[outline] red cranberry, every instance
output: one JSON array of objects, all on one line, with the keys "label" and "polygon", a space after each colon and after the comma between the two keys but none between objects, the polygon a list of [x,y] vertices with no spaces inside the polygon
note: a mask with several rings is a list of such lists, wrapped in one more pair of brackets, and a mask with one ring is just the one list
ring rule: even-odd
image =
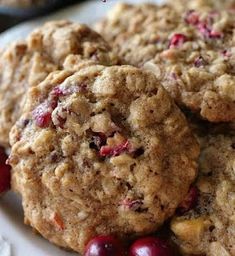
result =
[{"label": "red cranberry", "polygon": [[33,112],[33,117],[37,125],[38,126],[42,128],[49,126],[49,125],[51,121],[51,113],[52,113],[51,109],[45,101],[44,103],[40,104]]},{"label": "red cranberry", "polygon": [[42,128],[45,128],[49,126],[51,122],[51,116],[54,106],[53,107],[46,101],[38,106],[33,112],[33,117],[36,123],[36,125]]},{"label": "red cranberry", "polygon": [[189,211],[194,208],[197,204],[199,195],[199,192],[197,188],[195,187],[191,187],[186,197],[183,201],[179,206],[177,210],[177,213],[181,215]]},{"label": "red cranberry", "polygon": [[110,157],[114,156],[118,156],[123,153],[127,151],[128,151],[129,147],[129,143],[127,139],[126,141],[125,141],[121,144],[114,147],[111,147],[107,145],[106,146],[102,146],[100,150],[100,156],[102,156],[106,157],[106,156]]},{"label": "red cranberry", "polygon": [[217,31],[211,30],[210,34],[210,38],[222,38],[223,34],[222,33]]},{"label": "red cranberry", "polygon": [[117,239],[112,236],[98,236],[90,241],[86,247],[85,254],[85,256],[123,256],[123,249],[121,244]]},{"label": "red cranberry", "polygon": [[192,25],[197,25],[199,21],[199,16],[197,12],[193,10],[191,10],[186,13],[185,22]]},{"label": "red cranberry", "polygon": [[207,24],[208,23],[202,22],[200,22],[197,26],[198,29],[201,34],[206,38],[214,39],[217,38],[221,38],[223,36],[222,33],[218,32],[215,31],[210,28]]},{"label": "red cranberry", "polygon": [[187,40],[187,37],[183,34],[174,34],[170,40],[169,47],[169,48],[178,47],[182,46]]},{"label": "red cranberry", "polygon": [[224,50],[220,53],[225,57],[230,58],[232,55],[231,51],[229,50]]},{"label": "red cranberry", "polygon": [[58,86],[52,89],[54,90],[51,91],[51,95],[55,97],[58,97],[66,95],[66,91],[60,87]]},{"label": "red cranberry", "polygon": [[132,200],[128,198],[124,199],[121,203],[120,201],[120,205],[122,205],[125,209],[130,210],[137,211],[135,210],[141,209],[139,208],[143,205],[143,201],[139,199],[133,200]]},{"label": "red cranberry", "polygon": [[6,164],[7,156],[5,153],[3,148],[0,148],[0,193],[7,191],[9,188],[10,190],[10,180],[11,176],[10,172],[11,168],[10,166]]},{"label": "red cranberry", "polygon": [[195,68],[196,66],[197,68],[206,66],[208,64],[206,60],[201,56],[199,56],[199,57],[195,59],[194,64]]},{"label": "red cranberry", "polygon": [[138,240],[134,242],[130,249],[130,251],[129,256],[172,256],[174,255],[172,250],[171,248],[166,241],[156,237],[147,237]]}]

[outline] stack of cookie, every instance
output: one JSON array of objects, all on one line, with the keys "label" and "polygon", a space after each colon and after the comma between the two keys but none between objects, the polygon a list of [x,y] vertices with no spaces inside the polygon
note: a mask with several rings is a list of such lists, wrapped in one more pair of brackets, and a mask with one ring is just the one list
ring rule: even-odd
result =
[{"label": "stack of cookie", "polygon": [[[175,6],[175,1],[161,6],[150,4],[135,5],[119,4],[101,21],[93,27],[97,32],[86,26],[65,21],[50,22],[30,34],[24,42],[16,43],[4,50],[0,58],[0,144],[12,150],[7,162],[12,166],[11,189],[21,194],[25,216],[25,222],[50,241],[60,246],[90,256],[114,255],[150,256],[191,255],[226,256],[235,255],[235,125],[235,13],[232,7],[233,1],[217,1],[215,5],[209,1],[192,0],[188,5],[182,0]],[[138,239],[127,252],[118,241],[122,241],[128,246],[135,238],[151,234],[149,238]],[[193,11],[190,6],[197,6]],[[158,231],[163,226],[164,232]]]}]

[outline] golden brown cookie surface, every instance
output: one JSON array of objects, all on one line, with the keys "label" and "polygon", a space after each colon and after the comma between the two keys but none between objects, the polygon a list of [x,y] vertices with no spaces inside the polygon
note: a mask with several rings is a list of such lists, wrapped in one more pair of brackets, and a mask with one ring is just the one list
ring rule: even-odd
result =
[{"label": "golden brown cookie surface", "polygon": [[146,234],[153,232],[168,218],[173,214],[175,209],[187,192],[189,187],[196,175],[197,159],[199,151],[197,143],[189,128],[183,115],[152,73],[129,66],[118,66],[108,67],[92,65],[73,74],[66,71],[52,73],[47,79],[38,86],[31,89],[27,100],[26,111],[11,132],[12,152],[10,158],[10,162],[14,169],[13,178],[13,188],[22,194],[25,215],[30,224],[44,236],[51,241],[63,247],[67,247],[80,252],[84,251],[84,246],[90,239],[98,234],[114,234],[121,238]]},{"label": "golden brown cookie surface", "polygon": [[179,11],[183,11],[186,9],[219,9],[217,10],[226,9],[234,9],[235,7],[235,0],[189,0],[191,1],[185,0],[168,0],[167,2],[174,6],[174,8],[178,9]]},{"label": "golden brown cookie surface", "polygon": [[15,44],[10,46],[1,53],[0,60],[0,106],[1,110],[0,115],[0,144],[8,146],[8,135],[11,128],[22,112],[22,108],[24,103],[24,96],[29,88],[41,82],[49,73],[58,69],[73,69],[84,60],[90,60],[91,62],[100,63],[104,65],[109,65],[116,64],[117,60],[108,44],[95,32],[86,26],[66,21],[47,22],[45,25],[31,33],[25,42]]},{"label": "golden brown cookie surface", "polygon": [[204,254],[209,256],[220,255],[234,255],[235,251],[235,236],[234,229],[235,231],[234,216],[235,212],[234,205],[234,197],[235,193],[234,186],[235,178],[234,174],[235,150],[234,144],[235,140],[234,136],[220,134],[220,135],[207,136],[201,139],[201,152],[199,168],[199,177],[196,185],[199,191],[199,199],[196,208],[180,216],[176,217],[172,220],[171,227],[172,230],[175,234],[177,242],[183,252],[188,255],[199,255]]},{"label": "golden brown cookie surface", "polygon": [[121,55],[126,62],[136,66],[143,67],[152,71],[171,95],[182,108],[187,108],[194,112],[198,113],[204,119],[214,122],[227,122],[235,120],[235,100],[234,96],[235,80],[234,72],[235,50],[234,46],[235,16],[233,10],[225,11],[221,10],[192,10],[179,12],[169,5],[158,6],[149,4],[135,5],[119,4],[113,9],[101,23],[97,24],[96,29],[102,33],[104,37],[112,43],[117,53]]}]

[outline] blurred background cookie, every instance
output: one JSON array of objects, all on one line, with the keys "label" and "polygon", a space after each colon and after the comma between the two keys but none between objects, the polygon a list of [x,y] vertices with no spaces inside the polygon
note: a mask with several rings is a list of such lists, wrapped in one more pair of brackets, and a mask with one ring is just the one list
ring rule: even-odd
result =
[{"label": "blurred background cookie", "polygon": [[55,70],[64,68],[63,63],[69,70],[79,66],[83,60],[89,60],[94,63],[99,63],[105,65],[117,64],[118,59],[108,44],[104,41],[102,37],[85,25],[78,24],[67,21],[56,21],[47,23],[30,34],[26,41],[20,43],[16,43],[6,48],[2,53],[0,57],[0,105],[1,109],[0,116],[0,144],[7,147],[9,142],[8,135],[12,126],[19,117],[23,111],[24,99],[27,89],[37,84],[41,81],[51,72]]},{"label": "blurred background cookie", "polygon": [[[171,223],[171,229],[175,235],[174,239],[181,249],[184,255],[206,255],[210,256],[219,255],[235,255],[235,230],[234,217],[235,211],[234,207],[235,187],[235,178],[234,174],[235,154],[234,146],[235,140],[235,136],[221,135],[211,135],[200,138],[202,150],[199,163],[199,175],[195,188],[199,191],[188,199],[188,205],[191,200],[197,201],[197,206],[193,209],[189,209],[181,208],[181,212],[174,218]],[[183,213],[182,210],[188,211]]]},{"label": "blurred background cookie", "polygon": [[185,11],[183,10],[188,9],[194,10],[197,9],[219,9],[217,10],[225,9],[229,10],[230,9],[234,9],[235,7],[235,0],[168,0],[167,2],[174,6],[174,8],[175,8],[181,11]]},{"label": "blurred background cookie", "polygon": [[198,11],[194,11],[190,10],[182,12],[177,11],[169,5],[160,6],[149,4],[136,5],[118,4],[114,9],[110,11],[106,18],[95,26],[98,31],[110,42],[116,51],[126,62],[152,71],[182,109],[187,109],[198,114],[203,119],[213,122],[229,122],[235,120],[235,88],[234,65],[235,57],[234,38],[235,16],[227,11],[219,10],[212,12],[208,10]]}]

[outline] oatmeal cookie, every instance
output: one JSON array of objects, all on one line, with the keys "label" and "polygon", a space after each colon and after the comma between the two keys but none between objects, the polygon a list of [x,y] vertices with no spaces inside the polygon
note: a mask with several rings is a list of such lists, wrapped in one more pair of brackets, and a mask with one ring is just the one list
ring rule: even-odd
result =
[{"label": "oatmeal cookie", "polygon": [[107,67],[99,65],[90,65],[73,74],[67,71],[51,73],[46,80],[29,91],[25,112],[11,131],[11,140],[12,150],[9,161],[14,170],[12,185],[22,196],[26,222],[52,242],[82,253],[86,243],[96,235],[112,234],[122,239],[154,232],[162,223],[174,213],[176,207],[183,199],[196,175],[199,147],[189,128],[184,116],[151,72],[128,66],[117,66]]},{"label": "oatmeal cookie", "polygon": [[182,13],[167,5],[160,6],[148,4],[136,5],[118,4],[110,13],[107,18],[95,26],[97,30],[102,33],[104,37],[110,41],[118,54],[122,56],[126,62],[136,66],[143,67],[152,71],[161,82],[182,109],[186,108],[198,114],[202,118],[214,122],[224,122],[235,121],[235,49],[234,45],[235,31],[235,17],[234,12],[224,11],[198,11],[192,10]]},{"label": "oatmeal cookie", "polygon": [[235,161],[235,136],[219,135],[214,135],[201,138],[201,152],[199,168],[199,177],[196,186],[199,192],[199,196],[197,206],[192,210],[182,215],[173,218],[171,224],[171,228],[175,235],[175,238],[183,253],[187,255],[209,255],[207,256],[224,255],[229,256],[235,255],[235,223],[234,219],[235,213],[235,175],[234,171]]},{"label": "oatmeal cookie", "polygon": [[168,0],[167,2],[172,5],[177,9],[180,11],[184,11],[186,9],[219,9],[217,10],[226,9],[234,9],[235,7],[235,0],[189,0]]},{"label": "oatmeal cookie", "polygon": [[24,96],[28,88],[37,84],[43,80],[50,72],[64,68],[69,69],[78,68],[82,60],[87,60],[105,65],[117,64],[117,59],[112,52],[108,44],[95,32],[86,26],[66,21],[56,21],[47,23],[45,25],[31,33],[25,42],[15,44],[10,46],[1,53],[0,58],[0,106],[1,110],[0,115],[0,144],[8,147],[8,135],[11,128],[21,113],[24,100]]}]

